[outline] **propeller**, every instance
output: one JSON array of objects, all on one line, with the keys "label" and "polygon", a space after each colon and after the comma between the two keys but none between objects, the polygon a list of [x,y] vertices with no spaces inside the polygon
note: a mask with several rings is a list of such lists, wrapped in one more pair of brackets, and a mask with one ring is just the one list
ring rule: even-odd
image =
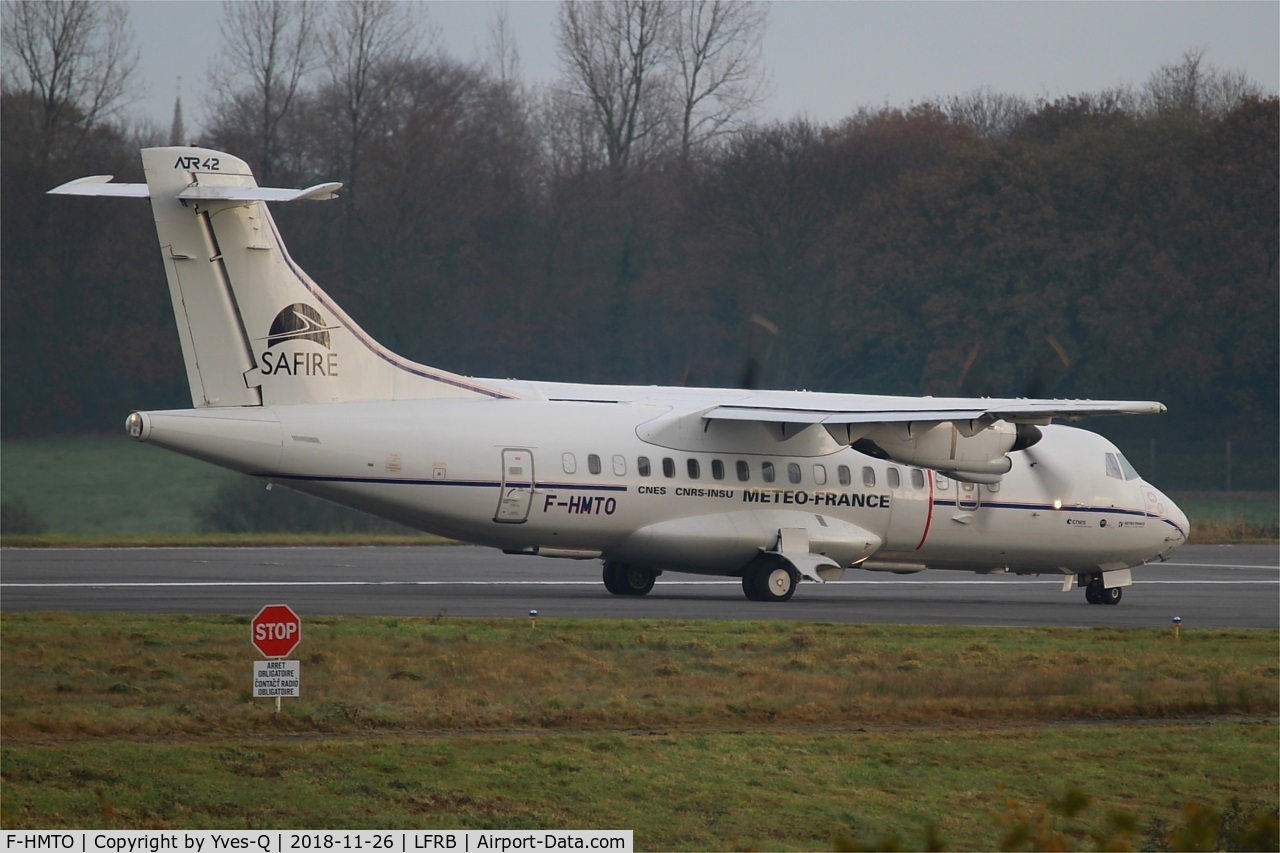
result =
[{"label": "propeller", "polygon": [[[1044,399],[1053,393],[1069,375],[1073,362],[1066,349],[1054,335],[1046,335],[1043,340],[1042,352],[1018,396],[1031,399]],[[983,354],[984,343],[978,342],[971,347],[962,364],[956,383],[960,393],[972,396],[990,397],[1001,396],[985,370]]]},{"label": "propeller", "polygon": [[746,390],[757,390],[768,363],[779,334],[779,330],[776,324],[759,314],[754,314],[750,319],[747,332],[747,355],[739,382],[739,387]]},{"label": "propeller", "polygon": [[1068,375],[1073,362],[1064,348],[1053,335],[1047,335],[1044,340],[1049,346],[1049,351],[1044,352],[1035,369],[1026,390],[1026,398],[1044,398],[1053,393]]},{"label": "propeller", "polygon": [[[745,390],[760,390],[764,373],[768,366],[779,332],[778,326],[761,314],[753,314],[747,325],[747,340],[742,368],[735,386]],[[685,364],[682,374],[676,385],[683,387],[691,387],[698,384],[699,377],[695,370],[694,362],[690,361]]]}]

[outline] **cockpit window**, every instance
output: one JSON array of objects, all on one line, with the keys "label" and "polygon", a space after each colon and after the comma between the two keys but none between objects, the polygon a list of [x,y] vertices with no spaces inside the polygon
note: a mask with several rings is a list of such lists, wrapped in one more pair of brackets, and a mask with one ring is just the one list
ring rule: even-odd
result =
[{"label": "cockpit window", "polygon": [[1141,476],[1129,462],[1123,454],[1117,452],[1117,456],[1122,470],[1124,474],[1124,480],[1130,480],[1137,479]]},{"label": "cockpit window", "polygon": [[1105,453],[1106,461],[1106,475],[1116,479],[1129,480],[1137,479],[1140,475],[1121,453]]},{"label": "cockpit window", "polygon": [[1106,470],[1107,476],[1117,479],[1124,479],[1122,471],[1116,454],[1112,453],[1105,453],[1106,465]]}]

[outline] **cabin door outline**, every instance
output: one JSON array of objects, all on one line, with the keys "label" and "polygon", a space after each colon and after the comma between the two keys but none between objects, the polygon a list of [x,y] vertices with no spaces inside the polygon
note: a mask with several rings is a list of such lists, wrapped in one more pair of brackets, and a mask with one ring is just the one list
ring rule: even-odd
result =
[{"label": "cabin door outline", "polygon": [[494,517],[495,522],[516,524],[526,522],[531,506],[535,482],[533,457],[531,451],[525,448],[503,448],[502,456],[499,502]]}]

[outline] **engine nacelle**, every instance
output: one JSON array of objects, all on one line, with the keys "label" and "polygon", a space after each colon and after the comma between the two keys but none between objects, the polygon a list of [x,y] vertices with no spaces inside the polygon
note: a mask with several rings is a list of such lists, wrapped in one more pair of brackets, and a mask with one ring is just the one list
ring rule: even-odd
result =
[{"label": "engine nacelle", "polygon": [[979,483],[995,483],[1013,467],[1008,452],[1029,447],[1039,439],[1039,430],[1032,426],[1019,426],[1000,420],[988,425],[967,421],[958,423],[914,422],[879,426],[851,446],[855,449],[877,458],[888,459],[902,464],[937,470],[964,481]]}]

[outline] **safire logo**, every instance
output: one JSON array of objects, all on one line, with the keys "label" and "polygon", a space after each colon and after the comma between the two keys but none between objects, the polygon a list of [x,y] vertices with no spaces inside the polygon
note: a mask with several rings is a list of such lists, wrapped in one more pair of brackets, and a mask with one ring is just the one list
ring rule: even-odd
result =
[{"label": "safire logo", "polygon": [[272,351],[276,347],[295,342],[309,341],[331,350],[330,331],[339,327],[327,325],[318,310],[304,303],[294,303],[281,310],[274,319],[267,337],[267,350],[261,354],[261,371],[265,375],[320,376],[337,376],[337,352],[322,353],[311,350],[290,348],[286,351]]},{"label": "safire logo", "polygon": [[312,340],[327,348],[331,348],[329,330],[336,327],[326,327],[323,318],[315,308],[302,303],[295,303],[282,310],[273,321],[267,340],[270,348],[286,341],[300,339]]}]

